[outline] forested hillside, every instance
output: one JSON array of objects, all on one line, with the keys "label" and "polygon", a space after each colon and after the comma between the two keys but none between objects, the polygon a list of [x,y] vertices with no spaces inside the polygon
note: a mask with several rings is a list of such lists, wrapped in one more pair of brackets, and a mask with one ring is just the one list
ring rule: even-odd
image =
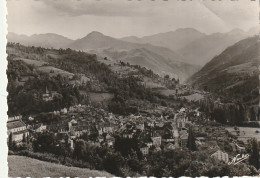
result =
[{"label": "forested hillside", "polygon": [[[244,121],[253,121],[258,120],[257,114],[259,101],[259,81],[258,77],[259,73],[258,67],[260,63],[259,58],[259,44],[258,37],[253,37],[240,41],[234,45],[228,48],[222,53],[214,58],[208,63],[198,72],[191,77],[189,81],[193,86],[211,92],[214,100],[219,99],[212,105],[218,105],[218,109],[222,110],[224,109],[223,113],[219,112],[218,118],[221,118],[222,122],[240,123]],[[228,107],[220,105],[223,104],[228,104]],[[234,111],[238,115],[230,114]],[[231,115],[232,116],[226,116],[225,112]],[[231,119],[224,119],[224,115],[225,117]],[[230,108],[233,111],[229,112]]]},{"label": "forested hillside", "polygon": [[[131,103],[140,100],[152,103],[157,103],[161,104],[165,98],[154,92],[149,88],[145,87],[137,76],[130,76],[121,77],[113,71],[105,64],[97,61],[96,56],[88,53],[74,51],[70,49],[61,50],[48,49],[37,47],[27,47],[11,43],[8,46],[8,61],[9,61],[7,74],[9,80],[8,87],[9,97],[8,95],[9,114],[31,114],[41,111],[45,112],[70,106],[74,104],[90,104],[88,92],[100,93],[104,92],[113,94],[113,97],[107,104],[104,108],[116,113],[126,114],[128,113],[137,112],[137,105],[131,106]],[[43,101],[42,96],[46,93],[46,89],[54,94],[52,102]],[[152,71],[144,70],[140,67],[136,67],[141,75],[151,75]]]}]

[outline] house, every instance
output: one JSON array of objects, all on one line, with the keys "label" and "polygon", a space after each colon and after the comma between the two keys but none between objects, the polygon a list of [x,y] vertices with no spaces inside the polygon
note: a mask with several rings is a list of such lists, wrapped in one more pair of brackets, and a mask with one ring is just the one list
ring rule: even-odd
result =
[{"label": "house", "polygon": [[103,124],[103,125],[102,129],[104,133],[113,133],[114,131],[113,127],[110,123],[107,123]]},{"label": "house", "polygon": [[68,122],[68,125],[69,131],[73,130],[73,126],[76,126],[77,125],[77,121],[74,119],[72,119],[72,120]]},{"label": "house", "polygon": [[53,114],[56,115],[60,115],[60,111],[54,111]]},{"label": "house", "polygon": [[172,134],[169,133],[162,136],[162,142],[167,143],[174,142],[174,139]]},{"label": "house", "polygon": [[149,137],[150,138],[146,138],[144,141],[145,144],[150,148],[153,146],[153,142],[151,138]]},{"label": "house", "polygon": [[180,144],[183,148],[184,147],[187,145],[188,139],[188,134],[184,134],[180,136]]},{"label": "house", "polygon": [[44,94],[42,94],[42,98],[44,102],[45,100],[45,102],[53,100],[53,98],[51,94],[48,90],[46,86],[46,90]]},{"label": "house", "polygon": [[21,120],[22,119],[22,115],[17,115],[19,116],[8,117],[8,122],[14,121],[17,120]]},{"label": "house", "polygon": [[104,141],[104,137],[102,136],[98,136],[98,140],[99,142],[100,143]]},{"label": "house", "polygon": [[145,126],[144,127],[144,123],[141,123],[136,125],[136,129],[143,131]]},{"label": "house", "polygon": [[144,154],[144,156],[149,154],[149,147],[145,144],[144,143],[140,146],[140,150],[142,154],[143,156]]},{"label": "house", "polygon": [[181,112],[185,112],[187,110],[183,107],[178,111]]},{"label": "house", "polygon": [[229,161],[229,157],[227,153],[223,152],[220,150],[217,151],[210,156],[213,157],[217,159],[222,161],[227,162]]},{"label": "house", "polygon": [[153,136],[155,137],[151,137],[153,144],[155,147],[159,147],[161,144],[161,136]]},{"label": "house", "polygon": [[61,109],[60,113],[65,114],[69,113],[68,112],[67,108],[63,108],[65,109]]},{"label": "house", "polygon": [[115,142],[115,138],[111,136],[109,134],[107,135],[105,140],[108,147],[113,147]]},{"label": "house", "polygon": [[101,126],[97,125],[96,124],[96,128],[97,130],[99,135],[102,135],[103,134],[103,130]]},{"label": "house", "polygon": [[[13,121],[9,121],[7,122],[7,126],[8,132],[7,130],[8,136],[9,137],[12,132],[12,141],[19,142],[21,142],[22,141],[24,136],[26,137],[30,134],[29,133],[24,122],[21,120],[17,120],[9,119]],[[20,118],[19,116],[18,118]]]},{"label": "house", "polygon": [[172,150],[176,149],[176,146],[174,144],[170,143],[169,143],[163,147],[167,150]]},{"label": "house", "polygon": [[35,132],[42,132],[47,129],[47,126],[42,124],[41,124],[37,126],[36,125]]},{"label": "house", "polygon": [[129,139],[133,138],[133,132],[132,132],[129,130],[125,130],[123,133],[123,138],[128,138]]}]

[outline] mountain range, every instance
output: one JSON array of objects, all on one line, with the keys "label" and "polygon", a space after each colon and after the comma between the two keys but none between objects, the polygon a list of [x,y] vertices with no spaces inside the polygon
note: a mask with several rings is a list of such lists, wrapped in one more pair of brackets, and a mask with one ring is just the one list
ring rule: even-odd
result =
[{"label": "mountain range", "polygon": [[198,31],[194,29],[188,28],[178,29],[173,32],[173,31],[165,33],[161,33],[153,35],[140,38],[133,36],[121,38],[123,40],[130,42],[140,43],[142,44],[149,43],[155,45],[167,47],[182,56],[183,62],[194,64],[202,66],[208,62],[214,57],[219,54],[228,47],[241,40],[248,37],[256,35],[258,31],[258,28],[252,28],[246,32],[242,30],[238,29],[234,29],[229,32],[225,33],[215,33],[207,35]]},{"label": "mountain range", "polygon": [[35,34],[30,36],[24,35],[20,35],[10,32],[9,32],[7,36],[7,40],[10,42],[17,42],[24,45],[31,46],[38,46],[48,48],[66,48],[69,44],[73,42],[74,41],[61,35],[56,34],[52,33],[40,34]]},{"label": "mountain range", "polygon": [[149,36],[147,36],[140,38],[133,36],[121,38],[121,40],[122,40],[135,43],[144,43],[142,44],[149,43],[154,45],[166,47],[174,51],[176,51],[184,47],[190,43],[194,41],[202,38],[206,36],[206,34],[200,32],[194,29],[190,28],[181,28],[174,31],[167,32],[165,33],[161,33]]},{"label": "mountain range", "polygon": [[18,35],[14,33],[10,33],[6,36],[9,42],[18,42],[24,45],[45,47],[50,48],[70,48],[72,49],[95,53],[103,58],[106,57],[112,62],[121,61],[119,60],[151,69],[158,74],[162,76],[167,74],[175,78],[179,78],[182,82],[199,70],[202,66],[208,62],[215,56],[221,53],[224,49],[240,40],[245,38],[255,33],[255,29],[251,29],[247,32],[237,29],[231,31],[227,33],[216,33],[208,35],[191,28],[186,28],[182,29],[179,29],[173,32],[161,33],[141,38],[135,37],[127,37],[119,39],[107,36],[99,32],[94,31],[82,38],[76,40],[72,40],[60,35],[51,33],[28,36],[24,35]]},{"label": "mountain range", "polygon": [[116,61],[123,61],[131,63],[129,64],[139,65],[151,69],[158,74],[162,76],[167,74],[175,78],[179,78],[182,82],[194,73],[194,72],[198,71],[199,67],[195,65],[184,63],[182,57],[175,52],[167,48],[163,47],[156,46],[149,44],[140,44],[128,42],[113,38],[102,34],[98,32],[92,32],[85,37],[74,42],[69,45],[69,48],[77,50],[90,51],[99,55],[103,57],[108,57],[109,60]]},{"label": "mountain range", "polygon": [[70,48],[76,50],[78,50],[95,53],[103,57],[107,57],[115,62],[121,60],[135,65],[139,65],[153,70],[157,73],[162,76],[167,74],[174,78],[178,78],[182,81],[186,80],[190,76],[198,70],[199,66],[189,64],[185,63],[180,55],[173,51],[165,47],[162,47],[149,44],[141,44],[128,42],[118,39],[107,36],[99,32],[94,31],[82,38],[77,40],[70,40],[66,38],[59,35],[53,34],[47,34],[27,36],[23,35],[17,35],[13,33],[9,33],[7,37],[9,42],[18,42],[24,45],[40,46],[44,47],[55,48]]}]

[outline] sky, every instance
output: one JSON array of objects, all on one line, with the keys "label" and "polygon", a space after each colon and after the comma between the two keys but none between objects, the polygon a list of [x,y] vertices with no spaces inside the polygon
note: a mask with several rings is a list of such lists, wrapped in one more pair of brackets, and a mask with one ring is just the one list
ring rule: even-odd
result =
[{"label": "sky", "polygon": [[188,0],[184,1],[178,0],[130,0],[39,0],[7,0],[8,16],[7,14],[8,31],[27,35],[47,33],[56,33],[72,39],[82,38],[92,31],[98,31],[106,35],[118,38],[129,36],[136,36],[140,37],[164,32],[173,31],[179,28],[194,28],[204,33],[226,32],[235,28],[239,28],[246,31],[249,29],[258,25],[259,6],[258,1],[246,0],[239,0],[235,1],[227,0],[218,1],[208,0]]}]

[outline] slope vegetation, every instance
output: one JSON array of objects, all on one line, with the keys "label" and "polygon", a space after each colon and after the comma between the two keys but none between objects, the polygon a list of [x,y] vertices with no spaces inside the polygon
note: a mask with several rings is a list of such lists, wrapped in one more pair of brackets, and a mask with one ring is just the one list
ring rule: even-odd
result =
[{"label": "slope vegetation", "polygon": [[49,177],[98,177],[96,176],[112,177],[112,175],[106,172],[93,170],[88,169],[84,168],[69,167],[57,164],[41,161],[34,159],[22,156],[15,156],[11,155],[13,156],[8,156],[8,159],[9,177],[44,177],[48,176]]}]

